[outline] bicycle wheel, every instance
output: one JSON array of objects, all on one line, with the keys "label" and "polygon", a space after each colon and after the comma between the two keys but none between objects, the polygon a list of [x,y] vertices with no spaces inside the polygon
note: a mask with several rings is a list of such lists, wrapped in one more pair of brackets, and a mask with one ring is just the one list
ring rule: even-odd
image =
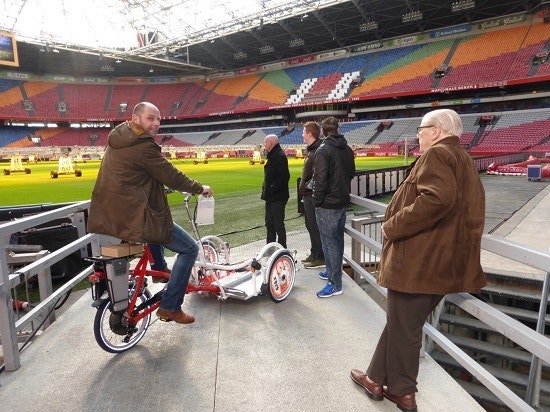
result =
[{"label": "bicycle wheel", "polygon": [[[132,348],[142,339],[146,332],[150,323],[151,315],[150,313],[139,321],[137,324],[129,324],[124,312],[112,312],[112,303],[108,300],[100,305],[96,313],[94,324],[94,332],[95,338],[100,347],[106,351],[112,353],[120,353]],[[143,290],[137,300],[136,306],[148,299],[152,296],[148,290]]]},{"label": "bicycle wheel", "polygon": [[263,285],[262,286],[262,292],[266,293],[274,302],[279,302],[284,300],[290,293],[295,280],[296,270],[295,263],[293,258],[289,251],[285,250],[280,250],[271,257],[268,263],[268,283]]}]

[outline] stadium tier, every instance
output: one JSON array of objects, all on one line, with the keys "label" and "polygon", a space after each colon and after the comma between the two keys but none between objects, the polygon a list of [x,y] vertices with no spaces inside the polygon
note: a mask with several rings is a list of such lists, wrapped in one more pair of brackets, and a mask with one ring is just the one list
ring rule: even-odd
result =
[{"label": "stadium tier", "polygon": [[[167,119],[207,119],[212,116],[245,113],[274,113],[281,110],[296,108],[296,117],[307,117],[308,111],[320,104],[359,102],[409,96],[429,96],[433,91],[480,89],[506,84],[542,84],[548,80],[550,62],[543,58],[550,48],[547,23],[539,22],[484,32],[430,39],[410,45],[399,44],[322,62],[313,60],[306,64],[236,76],[210,78],[189,82],[135,82],[126,84],[115,80],[108,83],[60,82],[33,80],[0,79],[0,118],[12,121],[67,122],[58,128],[0,127],[0,147],[5,149],[56,146],[102,147],[106,144],[109,127],[75,129],[68,127],[68,122],[103,121],[109,122],[126,120],[134,105],[141,101],[153,101]],[[518,151],[542,152],[549,149],[550,109],[506,112],[505,106],[485,115],[463,111],[464,132],[460,142],[474,154],[482,155]],[[405,142],[414,143],[416,126],[422,113],[411,111],[390,116],[387,111],[369,120],[369,114],[359,116],[352,122],[342,124],[342,130],[352,145],[371,155],[402,153]],[[159,136],[159,143],[178,148],[188,146],[223,147],[237,144],[251,147],[262,144],[266,133],[277,133],[286,146],[302,144],[302,128],[299,122],[289,128],[281,122],[281,126],[270,128],[233,124],[228,131],[221,125],[215,130],[183,132],[177,128]]]},{"label": "stadium tier", "polygon": [[467,36],[434,40],[402,47],[385,48],[360,55],[352,55],[320,63],[316,61],[300,66],[228,78],[208,79],[200,82],[131,84],[89,84],[27,80],[0,79],[0,118],[11,119],[73,120],[100,119],[118,120],[127,118],[126,110],[142,100],[156,101],[164,116],[181,118],[192,117],[204,117],[219,113],[260,111],[299,104],[304,105],[330,101],[357,100],[428,93],[433,89],[479,88],[482,84],[501,84],[505,82],[530,82],[547,80],[549,62],[537,62],[535,56],[546,53],[550,45],[547,24],[541,22]]}]

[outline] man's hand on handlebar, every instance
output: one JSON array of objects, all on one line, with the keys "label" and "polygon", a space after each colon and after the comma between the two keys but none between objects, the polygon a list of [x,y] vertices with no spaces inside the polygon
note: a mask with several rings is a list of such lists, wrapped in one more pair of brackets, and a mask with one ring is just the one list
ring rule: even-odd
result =
[{"label": "man's hand on handlebar", "polygon": [[206,197],[211,197],[213,194],[212,190],[209,186],[205,185],[203,185],[203,190],[202,195]]}]

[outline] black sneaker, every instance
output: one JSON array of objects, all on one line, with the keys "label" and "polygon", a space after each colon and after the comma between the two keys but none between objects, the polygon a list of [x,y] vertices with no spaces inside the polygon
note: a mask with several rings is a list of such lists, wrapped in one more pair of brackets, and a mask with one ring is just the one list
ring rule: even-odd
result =
[{"label": "black sneaker", "polygon": [[323,259],[314,259],[314,260],[304,263],[304,268],[311,269],[325,267],[325,260]]},{"label": "black sneaker", "polygon": [[300,261],[303,263],[310,262],[314,260],[315,259],[311,256],[313,255],[308,255],[308,256]]}]

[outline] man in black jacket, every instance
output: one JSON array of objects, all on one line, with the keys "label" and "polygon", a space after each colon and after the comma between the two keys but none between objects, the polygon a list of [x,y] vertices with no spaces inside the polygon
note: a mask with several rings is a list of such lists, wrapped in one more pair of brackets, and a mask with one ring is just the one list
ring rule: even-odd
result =
[{"label": "man in black jacket", "polygon": [[316,152],[314,160],[313,189],[313,203],[315,207],[316,219],[319,228],[326,265],[326,272],[321,272],[319,276],[328,281],[325,287],[317,293],[317,297],[324,298],[342,294],[342,268],[344,248],[344,229],[346,218],[346,209],[350,201],[351,181],[355,174],[354,154],[343,135],[338,133],[339,125],[337,119],[329,116],[322,121],[322,131],[325,138]]},{"label": "man in black jacket", "polygon": [[284,222],[286,205],[289,198],[289,185],[290,175],[288,167],[288,160],[279,143],[278,137],[272,134],[265,137],[265,149],[267,153],[267,161],[264,167],[264,179],[261,197],[265,202],[265,221],[267,232],[267,243],[276,241],[286,248],[286,230]]},{"label": "man in black jacket", "polygon": [[320,127],[316,122],[310,121],[305,123],[302,134],[304,142],[307,146],[307,154],[305,159],[301,178],[298,190],[302,198],[306,228],[309,234],[311,244],[310,255],[303,260],[304,267],[309,268],[317,268],[325,266],[325,262],[319,230],[316,220],[315,212],[315,208],[313,204],[312,193],[313,164],[316,151],[322,142],[320,138]]}]

